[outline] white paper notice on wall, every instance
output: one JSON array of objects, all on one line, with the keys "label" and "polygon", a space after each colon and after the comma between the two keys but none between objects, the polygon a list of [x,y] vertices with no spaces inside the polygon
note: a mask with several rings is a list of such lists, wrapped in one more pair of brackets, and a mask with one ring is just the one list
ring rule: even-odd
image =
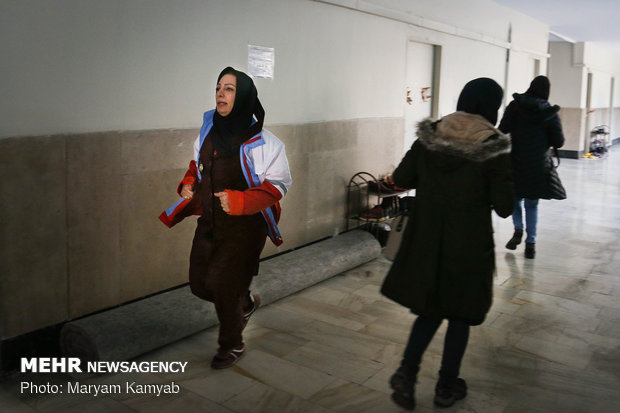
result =
[{"label": "white paper notice on wall", "polygon": [[275,49],[273,48],[253,45],[248,45],[248,74],[254,78],[258,78],[273,79],[274,74],[275,56]]}]

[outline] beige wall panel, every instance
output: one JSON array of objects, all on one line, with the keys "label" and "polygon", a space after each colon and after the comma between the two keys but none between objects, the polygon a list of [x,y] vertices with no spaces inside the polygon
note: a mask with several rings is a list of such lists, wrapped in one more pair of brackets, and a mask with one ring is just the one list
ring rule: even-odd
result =
[{"label": "beige wall panel", "polygon": [[[184,129],[178,130],[172,129],[170,130],[154,130],[123,133],[123,138],[121,144],[122,175],[181,168],[186,168],[193,157],[193,145],[200,129]],[[181,174],[179,181],[183,178]]]},{"label": "beige wall panel", "polygon": [[[351,177],[357,172],[368,171],[376,175],[391,172],[403,156],[396,148],[401,148],[404,130],[404,122],[402,118],[339,121],[298,125],[291,131],[290,127],[282,125],[267,127],[285,142],[293,180],[293,185],[282,203],[283,215],[280,226],[285,242],[281,247],[281,252],[345,230],[346,187]],[[263,253],[264,257],[279,252],[276,248],[268,244]]]},{"label": "beige wall panel", "polygon": [[176,189],[193,157],[193,145],[199,129],[181,129],[179,130],[154,130],[123,133],[121,144],[122,204],[120,235],[121,255],[121,278],[120,301],[124,302],[187,282],[188,278],[189,255],[196,217],[189,217],[170,230],[158,220],[159,214],[178,200]]},{"label": "beige wall panel", "polygon": [[590,130],[598,126],[605,125],[609,126],[609,115],[610,113],[609,108],[597,108],[589,114]]},{"label": "beige wall panel", "polygon": [[298,133],[297,137],[305,144],[302,148],[303,153],[323,153],[350,148],[355,146],[357,142],[357,127],[359,121],[337,121],[313,123],[298,126]]},{"label": "beige wall panel", "polygon": [[[4,336],[15,335],[107,308],[188,282],[189,255],[197,217],[188,218],[169,230],[158,219],[159,214],[178,200],[176,188],[192,155],[192,146],[197,130],[175,130],[84,134],[60,138],[36,138],[6,139],[2,141],[3,176],[20,176],[19,180],[3,180],[2,199],[12,202],[2,202],[2,254],[3,276],[0,280]],[[391,172],[402,156],[397,149],[402,146],[404,122],[402,118],[337,121],[296,125],[275,125],[269,128],[285,143],[294,184],[282,202],[283,214],[279,225],[285,242],[279,249],[268,242],[262,255],[266,257],[298,247],[345,230],[346,186],[352,175],[363,170],[378,175]],[[26,193],[24,187],[32,188],[39,202],[13,195]],[[41,303],[37,308],[27,304],[33,301]]]},{"label": "beige wall panel", "polygon": [[562,150],[575,151],[583,151],[584,147],[585,123],[586,112],[585,109],[579,108],[562,108],[559,113],[565,138],[565,144],[562,148]]},{"label": "beige wall panel", "polygon": [[0,252],[0,340],[63,321],[68,317],[67,294],[67,272],[66,249],[67,228],[66,221],[65,140],[59,136],[0,140]]},{"label": "beige wall panel", "polygon": [[67,202],[69,313],[71,318],[80,316],[118,304],[120,287],[120,245],[119,240],[121,199],[120,150],[121,134],[112,132],[72,136],[67,138],[67,185],[68,191]]},{"label": "beige wall panel", "polygon": [[309,178],[306,190],[306,200],[308,207],[308,217],[305,224],[308,237],[315,240],[331,235],[336,231],[340,221],[344,215],[344,200],[346,180],[344,170],[347,164],[346,151],[342,150],[331,152],[318,152],[309,154],[308,174]]},{"label": "beige wall panel", "polygon": [[178,200],[176,188],[185,171],[183,168],[170,170],[126,175],[122,177],[121,215],[120,224],[121,268],[121,281],[120,300],[124,302],[184,283],[188,281],[189,255],[196,218],[190,217],[169,230],[158,218],[161,212]]},{"label": "beige wall panel", "polygon": [[392,172],[405,154],[402,149],[403,145],[405,124],[403,119],[399,118],[389,118],[387,119],[365,119],[361,121],[358,127],[359,131],[358,146],[356,147],[360,150],[361,160],[370,172],[374,174],[379,175]]}]

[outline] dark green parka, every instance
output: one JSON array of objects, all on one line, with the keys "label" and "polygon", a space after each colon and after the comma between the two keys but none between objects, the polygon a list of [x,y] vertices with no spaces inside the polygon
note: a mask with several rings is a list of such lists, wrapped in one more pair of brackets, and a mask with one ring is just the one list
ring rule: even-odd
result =
[{"label": "dark green parka", "polygon": [[482,323],[492,303],[493,275],[495,267],[493,232],[491,215],[493,208],[502,218],[511,215],[514,200],[510,159],[510,140],[482,116],[463,112],[456,112],[436,122],[425,120],[418,125],[418,137],[393,174],[395,184],[401,187],[416,189],[416,201],[403,236],[401,247],[380,291],[387,297],[409,308],[414,314],[461,320],[475,326]]}]

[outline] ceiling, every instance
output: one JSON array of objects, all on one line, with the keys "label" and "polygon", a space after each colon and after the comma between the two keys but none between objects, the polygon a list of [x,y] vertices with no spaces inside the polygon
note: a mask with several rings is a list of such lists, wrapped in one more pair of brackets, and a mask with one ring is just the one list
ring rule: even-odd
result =
[{"label": "ceiling", "polygon": [[548,25],[551,33],[550,40],[555,41],[564,40],[572,42],[594,42],[620,56],[620,1],[616,0],[494,0],[495,2],[519,11]]}]

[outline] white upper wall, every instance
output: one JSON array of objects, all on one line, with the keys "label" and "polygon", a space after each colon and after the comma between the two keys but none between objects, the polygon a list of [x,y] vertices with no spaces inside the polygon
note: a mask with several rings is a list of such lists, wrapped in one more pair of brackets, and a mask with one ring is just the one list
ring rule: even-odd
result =
[{"label": "white upper wall", "polygon": [[[439,117],[444,116],[455,111],[459,95],[466,82],[478,77],[487,77],[493,79],[502,86],[504,82],[506,50],[501,48],[482,43],[473,43],[464,39],[452,39],[442,49],[442,76],[439,103]],[[482,55],[485,58],[477,58]],[[493,65],[488,62],[495,62]]]},{"label": "white upper wall", "polygon": [[[564,107],[579,108],[586,108],[587,96],[587,84],[588,74],[591,74],[592,83],[591,87],[590,108],[609,108],[612,94],[612,79],[620,76],[620,58],[596,44],[585,42],[570,43],[566,42],[550,42],[550,49],[551,56],[550,63],[550,78],[552,83],[550,100]],[[619,103],[620,93],[616,83],[613,92],[615,105]]]},{"label": "white upper wall", "polygon": [[[382,8],[386,10],[396,10],[414,19],[419,16],[427,24],[442,24],[451,29],[456,28],[477,33],[484,36],[508,42],[508,27],[507,20],[503,18],[497,18],[499,14],[508,10],[512,16],[516,17],[516,12],[486,0],[468,0],[465,6],[462,1],[446,0],[353,0],[335,0],[327,2],[343,4],[368,10],[372,10],[375,5],[378,11]],[[533,19],[528,19],[531,23]]]},{"label": "white upper wall", "polygon": [[550,102],[568,108],[585,108],[586,104],[587,86],[587,72],[583,66],[579,65],[575,65],[575,45],[568,42],[550,42],[550,50],[551,58],[549,64],[549,76],[551,83]]},{"label": "white upper wall", "polygon": [[[529,86],[533,78],[540,74],[546,75],[546,59],[535,58],[530,55],[523,53],[512,52],[510,56],[510,67],[508,80],[505,91],[508,103],[512,100],[512,94],[517,93],[524,93]],[[538,66],[535,62],[538,61]],[[535,69],[538,67],[538,71]]]},{"label": "white upper wall", "polygon": [[611,80],[612,76],[608,73],[592,70],[592,92],[590,108],[610,108],[611,86]]},{"label": "white upper wall", "polygon": [[[546,29],[542,24],[487,0],[468,0],[466,7],[461,0],[405,0],[339,1],[348,8],[311,0],[180,0],[173,2],[162,0],[117,0],[95,1],[71,0],[3,0],[0,4],[0,75],[3,79],[0,97],[0,137],[117,130],[199,127],[202,112],[213,107],[214,87],[217,75],[224,66],[231,65],[241,70],[247,70],[247,48],[249,44],[275,48],[275,75],[273,80],[257,79],[256,83],[267,114],[266,124],[299,123],[370,117],[403,117],[406,52],[407,40],[425,37],[442,46],[440,114],[452,112],[460,90],[466,81],[479,76],[492,77],[503,85],[505,76],[505,57],[509,26],[517,53],[544,53],[546,49]],[[375,8],[375,13],[350,8]],[[511,67],[511,71],[522,71],[526,68]]]},{"label": "white upper wall", "polygon": [[[611,91],[612,78],[620,73],[620,57],[602,47],[595,43],[587,42],[583,43],[582,52],[583,53],[579,62],[583,64],[592,75],[592,85],[591,108],[609,108],[611,99],[612,89]],[[617,96],[617,90],[613,93]],[[614,99],[616,106],[618,101]]]},{"label": "white upper wall", "polygon": [[592,69],[608,73],[618,72],[618,65],[620,62],[620,57],[612,52],[604,48],[597,43],[593,42],[579,42],[577,44],[579,52],[575,59],[575,64],[582,64]]}]

